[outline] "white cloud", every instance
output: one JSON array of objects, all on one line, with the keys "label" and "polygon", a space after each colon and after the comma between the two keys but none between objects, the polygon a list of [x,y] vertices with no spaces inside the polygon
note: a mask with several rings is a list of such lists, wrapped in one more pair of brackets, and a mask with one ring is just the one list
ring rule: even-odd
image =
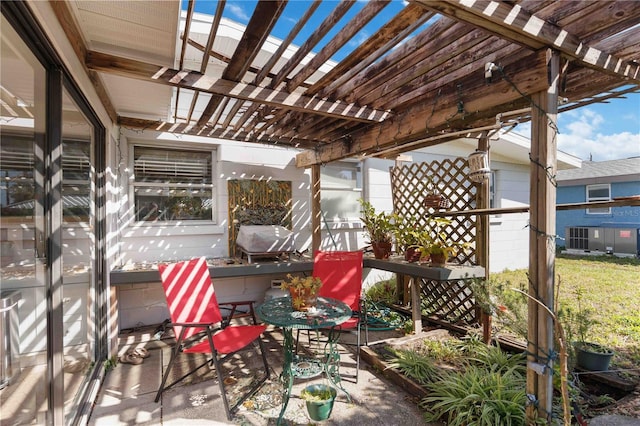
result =
[{"label": "white cloud", "polygon": [[249,16],[240,5],[234,3],[230,3],[228,6],[229,10],[230,13],[237,18],[242,22],[248,22],[249,20]]},{"label": "white cloud", "polygon": [[[602,161],[640,156],[640,133],[633,133],[626,131],[609,134],[604,134],[598,130],[605,121],[603,116],[587,108],[579,110],[574,110],[563,113],[560,119],[561,132],[558,136],[558,149],[585,160]],[[515,131],[529,138],[531,134],[531,123],[527,122],[516,127]]]},{"label": "white cloud", "polygon": [[362,30],[353,38],[348,42],[348,46],[352,48],[356,48],[363,44],[365,42],[366,42],[369,37],[370,36],[368,32],[364,30]]},{"label": "white cloud", "polygon": [[640,156],[640,134],[633,134],[629,132],[625,132],[607,135],[599,133],[585,137],[581,135],[582,131],[580,130],[576,133],[560,134],[558,138],[558,148],[585,160],[602,161],[626,158],[636,156]]}]

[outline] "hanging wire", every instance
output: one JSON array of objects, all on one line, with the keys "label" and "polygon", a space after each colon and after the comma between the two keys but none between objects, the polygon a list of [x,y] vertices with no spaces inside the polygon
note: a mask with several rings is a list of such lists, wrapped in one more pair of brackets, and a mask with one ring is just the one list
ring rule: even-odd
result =
[{"label": "hanging wire", "polygon": [[557,182],[556,175],[552,173],[553,168],[550,166],[546,166],[542,164],[537,160],[532,158],[530,153],[529,158],[531,162],[532,162],[545,171],[547,178],[554,187],[557,187]]}]

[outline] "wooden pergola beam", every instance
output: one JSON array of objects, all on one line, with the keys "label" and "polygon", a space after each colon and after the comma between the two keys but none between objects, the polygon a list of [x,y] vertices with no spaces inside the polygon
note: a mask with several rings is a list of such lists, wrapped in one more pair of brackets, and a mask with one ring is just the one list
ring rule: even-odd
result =
[{"label": "wooden pergola beam", "polygon": [[[239,82],[242,78],[259,52],[286,5],[287,0],[275,0],[258,2],[251,18],[239,42],[229,63],[221,75],[222,79]],[[209,120],[222,101],[222,97],[217,94],[211,97],[197,122],[198,127],[204,126]],[[215,36],[215,28],[209,36],[212,43]],[[211,49],[207,46],[207,52]]]},{"label": "wooden pergola beam", "polygon": [[89,69],[169,86],[184,88],[216,95],[220,95],[242,100],[247,100],[277,107],[291,110],[366,123],[380,122],[392,114],[387,111],[380,111],[365,107],[306,96],[299,94],[217,78],[194,71],[173,69],[143,62],[98,52],[91,51],[87,53],[86,62]]},{"label": "wooden pergola beam", "polygon": [[[432,137],[439,134],[438,130],[448,126],[457,118],[459,123],[464,123],[466,114],[473,118],[469,121],[479,118],[473,114],[481,111],[489,118],[493,107],[501,108],[502,111],[513,109],[504,107],[512,102],[530,106],[523,94],[538,92],[547,88],[547,78],[544,52],[536,52],[530,56],[504,67],[504,75],[508,78],[500,79],[490,84],[486,83],[483,70],[479,70],[465,78],[440,87],[433,95],[433,101],[415,105],[376,126],[371,126],[353,133],[349,144],[345,144],[342,140],[323,145],[316,150],[303,152],[296,156],[296,166],[305,167],[318,163],[325,163],[357,155],[371,153],[395,146],[401,149],[403,144]],[[460,112],[460,100],[465,111]],[[513,81],[520,82],[514,87]],[[460,86],[465,88],[461,94]]]},{"label": "wooden pergola beam", "polygon": [[636,82],[640,82],[640,65],[622,59],[585,43],[559,26],[531,14],[519,5],[507,2],[458,0],[445,0],[436,2],[428,0],[412,0],[421,4],[425,7],[437,11],[443,15],[475,25],[501,37],[536,50],[546,47],[553,48],[568,57],[578,61],[583,65],[607,73],[624,77]]},{"label": "wooden pergola beam", "polygon": [[311,149],[316,146],[316,142],[308,139],[300,139],[293,137],[283,138],[271,135],[264,132],[248,132],[234,129],[229,127],[203,128],[198,127],[193,124],[169,122],[165,121],[144,119],[122,116],[118,116],[117,123],[121,126],[131,129],[167,132],[177,134],[184,134],[197,136],[237,140],[254,143],[263,143],[272,146],[284,146],[305,149]]}]

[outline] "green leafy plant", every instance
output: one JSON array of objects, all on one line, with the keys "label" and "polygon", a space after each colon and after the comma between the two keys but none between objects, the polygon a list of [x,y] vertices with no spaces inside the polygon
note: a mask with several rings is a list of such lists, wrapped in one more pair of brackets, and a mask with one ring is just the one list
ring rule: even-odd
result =
[{"label": "green leafy plant", "polygon": [[306,401],[315,401],[317,402],[322,401],[326,401],[331,399],[336,396],[336,391],[328,385],[315,385],[304,388],[301,392],[301,398]]},{"label": "green leafy plant", "polygon": [[[602,345],[592,342],[593,327],[599,323],[594,317],[595,311],[593,308],[585,306],[585,302],[584,298],[585,292],[584,288],[578,287],[575,291],[575,307],[569,306],[562,306],[558,314],[558,316],[562,322],[568,340],[576,350],[582,349],[591,352],[606,354],[612,353],[611,349]],[[572,358],[574,354],[570,352]]]},{"label": "green leafy plant", "polygon": [[488,347],[482,339],[482,335],[476,332],[471,332],[461,338],[455,345],[456,349],[460,351],[462,355],[469,356],[474,356],[486,351]]},{"label": "green leafy plant", "polygon": [[454,340],[435,340],[425,339],[423,343],[423,349],[428,355],[430,357],[437,361],[446,362],[452,364],[458,364],[462,358],[454,343]]},{"label": "green leafy plant", "polygon": [[428,242],[429,243],[420,248],[424,255],[428,254],[433,258],[437,256],[442,256],[445,262],[450,258],[457,255],[458,251],[467,250],[470,246],[470,244],[466,242],[456,242],[448,238],[444,228],[451,223],[451,220],[447,218],[437,217],[431,217],[429,220],[429,232],[430,234]]},{"label": "green leafy plant", "polygon": [[359,199],[362,209],[361,219],[364,225],[365,232],[368,236],[370,243],[392,243],[393,239],[394,223],[394,215],[383,212],[376,212],[375,208],[368,202],[361,199]]},{"label": "green leafy plant", "polygon": [[431,240],[431,236],[428,229],[425,229],[420,225],[418,220],[412,217],[404,217],[395,213],[393,216],[393,231],[398,251],[403,252],[410,248],[418,248],[430,245]]},{"label": "green leafy plant", "polygon": [[487,346],[485,350],[481,350],[474,356],[470,360],[478,365],[492,370],[498,372],[513,370],[523,375],[526,374],[526,355],[522,353],[518,354],[513,354],[506,352],[495,346]]},{"label": "green leafy plant", "polygon": [[426,384],[438,378],[438,371],[432,359],[427,356],[418,353],[412,350],[404,349],[389,349],[395,356],[390,361],[389,367],[398,369],[404,374],[421,384]]},{"label": "green leafy plant", "polygon": [[525,378],[516,368],[500,371],[489,370],[482,367],[470,366],[462,371],[454,371],[444,375],[439,379],[427,384],[429,395],[420,402],[420,407],[428,411],[424,418],[429,422],[440,420],[445,420],[448,426],[484,425],[489,426],[497,425],[512,426],[526,424],[525,408],[526,403]]},{"label": "green leafy plant", "polygon": [[396,294],[397,288],[395,278],[394,279],[384,280],[376,282],[365,290],[365,294],[367,301],[374,302],[380,302],[388,304],[392,304],[396,302],[397,298]]},{"label": "green leafy plant", "polygon": [[118,357],[119,356],[115,355],[111,357],[106,359],[104,365],[105,373],[106,373],[113,369],[117,366],[118,362]]}]

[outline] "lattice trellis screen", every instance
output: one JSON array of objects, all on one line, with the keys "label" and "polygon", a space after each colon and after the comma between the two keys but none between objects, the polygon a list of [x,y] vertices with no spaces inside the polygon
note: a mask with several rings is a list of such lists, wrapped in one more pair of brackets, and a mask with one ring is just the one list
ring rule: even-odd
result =
[{"label": "lattice trellis screen", "polygon": [[236,253],[236,238],[240,225],[279,225],[292,229],[291,209],[292,205],[292,183],[288,181],[230,180],[228,183],[229,205],[229,255],[233,257]]},{"label": "lattice trellis screen", "polygon": [[[477,186],[468,179],[469,168],[466,158],[457,158],[453,160],[447,159],[430,163],[412,163],[391,168],[391,181],[394,212],[407,219],[411,219],[419,226],[425,227],[428,223],[430,214],[435,211],[433,207],[425,207],[424,200],[426,195],[434,192],[443,195],[448,202],[447,209],[456,211],[474,209],[477,201]],[[415,278],[419,280],[422,297],[421,309],[424,314],[454,324],[472,324],[478,322],[477,311],[471,289],[464,280],[456,281],[437,281]],[[460,264],[475,264],[476,216],[466,217],[450,217],[451,223],[443,230],[451,241],[461,243],[465,242],[471,244],[472,249],[466,252],[459,252],[456,258]]]},{"label": "lattice trellis screen", "polygon": [[[456,211],[473,209],[476,204],[477,187],[468,178],[469,169],[466,158],[457,158],[453,160],[447,159],[430,163],[412,163],[391,168],[391,182],[394,212],[407,219],[412,218],[418,226],[425,227],[428,222],[430,214],[434,211],[432,207],[426,208],[423,203],[426,195],[434,190],[445,196],[450,204],[447,209]],[[450,218],[451,222],[443,231],[451,241],[461,243],[465,242],[472,244],[472,249],[466,252],[459,252],[456,258],[460,264],[474,264],[475,254],[476,216],[467,217],[459,216]]]}]

